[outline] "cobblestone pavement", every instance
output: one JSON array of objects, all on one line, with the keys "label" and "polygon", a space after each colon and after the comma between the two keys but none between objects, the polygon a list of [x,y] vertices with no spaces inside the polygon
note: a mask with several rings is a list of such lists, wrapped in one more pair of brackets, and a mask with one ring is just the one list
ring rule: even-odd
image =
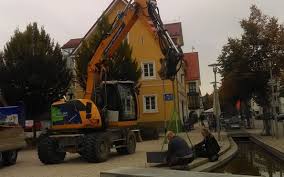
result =
[{"label": "cobblestone pavement", "polygon": [[[120,167],[146,167],[146,159],[145,152],[150,151],[160,151],[163,140],[163,138],[159,139],[161,140],[147,141],[137,144],[137,150],[136,154],[123,156],[117,154],[116,152],[112,152],[110,159],[107,162],[95,164],[91,164],[86,162],[81,159],[79,155],[73,154],[68,154],[66,159],[64,163],[55,165],[43,165],[38,159],[36,150],[24,150],[19,153],[18,161],[16,165],[9,167],[3,167],[0,171],[0,177],[51,177],[97,177],[101,171],[109,170]],[[189,134],[191,140],[194,144],[199,142],[202,138],[198,128]],[[223,142],[220,142],[221,146]]]}]

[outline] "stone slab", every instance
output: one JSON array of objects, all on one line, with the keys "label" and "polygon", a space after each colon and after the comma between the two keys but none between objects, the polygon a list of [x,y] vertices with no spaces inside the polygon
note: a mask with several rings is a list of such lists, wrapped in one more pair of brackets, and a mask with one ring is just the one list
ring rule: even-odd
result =
[{"label": "stone slab", "polygon": [[162,163],[160,164],[166,163],[167,152],[146,152],[147,163]]},{"label": "stone slab", "polygon": [[[145,168],[137,168],[125,167],[121,167],[123,168],[114,169],[109,171],[103,172],[100,173],[100,177],[244,177],[246,176],[241,175],[222,174],[214,173],[195,172],[189,171],[168,170],[163,169]],[[251,176],[247,176],[246,177],[250,177]]]}]

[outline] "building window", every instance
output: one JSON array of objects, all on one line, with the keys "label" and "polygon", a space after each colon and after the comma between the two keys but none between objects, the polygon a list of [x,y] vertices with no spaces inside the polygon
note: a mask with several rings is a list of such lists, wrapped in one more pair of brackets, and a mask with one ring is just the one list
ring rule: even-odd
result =
[{"label": "building window", "polygon": [[142,65],[143,77],[146,79],[151,79],[155,77],[155,67],[153,62],[146,62],[148,63],[143,63]]},{"label": "building window", "polygon": [[157,112],[158,108],[157,110],[157,96],[153,95],[149,96],[144,96],[144,100],[143,98],[144,104],[143,102],[144,108],[144,112]]},{"label": "building window", "polygon": [[196,93],[197,91],[196,87],[196,83],[195,82],[191,82],[190,84],[189,82],[189,93]]}]

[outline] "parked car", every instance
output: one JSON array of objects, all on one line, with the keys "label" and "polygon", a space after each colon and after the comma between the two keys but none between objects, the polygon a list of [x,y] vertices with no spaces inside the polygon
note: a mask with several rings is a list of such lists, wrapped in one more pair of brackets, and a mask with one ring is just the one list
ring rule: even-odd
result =
[{"label": "parked car", "polygon": [[236,116],[233,116],[229,118],[225,118],[224,120],[225,128],[228,129],[240,129],[241,127],[241,120],[239,116],[238,115],[234,115]]}]

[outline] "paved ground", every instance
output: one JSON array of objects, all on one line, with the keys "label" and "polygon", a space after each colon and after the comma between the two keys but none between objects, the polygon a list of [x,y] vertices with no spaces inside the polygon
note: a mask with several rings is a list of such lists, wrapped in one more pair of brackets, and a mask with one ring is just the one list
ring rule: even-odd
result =
[{"label": "paved ground", "polygon": [[[53,165],[44,165],[38,160],[37,156],[37,152],[34,150],[30,150],[20,151],[18,161],[15,166],[7,167],[0,169],[0,177],[18,177],[22,176],[29,177],[36,177],[40,176],[45,177],[91,177],[97,177],[101,171],[109,170],[120,167],[146,167],[146,161],[145,152],[150,151],[160,151],[163,140],[162,141],[162,137],[160,140],[150,141],[146,141],[138,144],[136,153],[132,155],[123,156],[119,156],[116,152],[113,152],[110,159],[106,163],[92,164],[88,163],[84,161],[77,155],[72,154],[68,154],[66,159],[63,164]],[[198,142],[202,139],[198,128],[193,132],[189,134],[191,140],[194,144]],[[227,143],[225,139],[219,144],[224,148]]]},{"label": "paved ground", "polygon": [[284,128],[282,123],[279,123],[279,137],[277,140],[275,137],[269,136],[264,136],[260,135],[263,133],[262,127],[263,127],[262,121],[256,120],[255,123],[255,129],[248,129],[247,131],[255,136],[256,138],[269,146],[273,147],[274,148],[283,153],[284,153]]}]

